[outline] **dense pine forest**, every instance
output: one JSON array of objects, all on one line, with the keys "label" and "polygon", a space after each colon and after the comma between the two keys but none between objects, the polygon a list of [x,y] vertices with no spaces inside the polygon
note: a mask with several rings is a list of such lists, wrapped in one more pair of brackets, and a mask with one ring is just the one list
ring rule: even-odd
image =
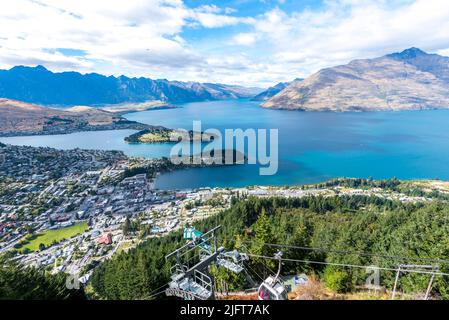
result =
[{"label": "dense pine forest", "polygon": [[0,299],[17,300],[85,300],[86,296],[82,287],[72,289],[68,289],[66,285],[67,277],[63,272],[56,275],[50,275],[31,267],[22,267],[7,261],[0,257]]},{"label": "dense pine forest", "polygon": [[[204,232],[217,225],[222,225],[219,235],[220,244],[227,248],[264,256],[273,256],[280,248],[268,244],[293,246],[302,248],[283,247],[284,258],[317,262],[395,268],[400,264],[437,264],[442,272],[449,272],[449,266],[443,261],[434,262],[426,259],[443,260],[449,258],[449,205],[442,201],[435,201],[427,203],[405,203],[372,196],[338,196],[334,197],[276,198],[262,199],[258,198],[234,199],[232,207],[215,216],[197,223],[195,227]],[[141,299],[164,298],[163,294],[155,297],[154,293],[170,279],[170,264],[165,262],[164,256],[182,244],[182,235],[180,231],[161,238],[153,238],[126,253],[121,253],[98,267],[92,276],[92,285],[95,292],[93,297],[103,299]],[[351,292],[364,283],[367,276],[365,269],[350,268],[312,263],[284,262],[283,275],[302,273],[314,274],[337,292]],[[400,280],[399,286],[403,292],[418,293],[425,292],[430,275],[414,274],[404,274]],[[248,286],[244,278],[214,267],[212,272],[218,280],[225,280],[232,291]],[[275,261],[253,257],[249,263],[255,279],[257,274],[268,275],[276,266]],[[432,291],[432,296],[449,299],[449,283],[447,278],[436,276]],[[381,271],[381,285],[390,290],[393,286],[395,273],[391,271]]]}]

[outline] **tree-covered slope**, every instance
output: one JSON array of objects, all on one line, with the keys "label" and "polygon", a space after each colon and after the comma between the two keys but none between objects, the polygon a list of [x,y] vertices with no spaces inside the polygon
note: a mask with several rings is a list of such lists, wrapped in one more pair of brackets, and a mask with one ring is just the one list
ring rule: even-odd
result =
[{"label": "tree-covered slope", "polygon": [[[320,262],[367,266],[374,265],[386,268],[395,268],[401,263],[422,264],[430,263],[427,259],[446,259],[449,252],[449,205],[440,202],[424,203],[403,203],[382,198],[365,196],[343,196],[339,197],[312,197],[293,199],[278,198],[264,199],[250,198],[236,201],[230,209],[197,224],[197,229],[205,231],[217,225],[222,225],[219,237],[220,243],[228,249],[237,248],[243,252],[271,257],[277,250],[284,250],[284,258]],[[100,296],[111,299],[140,299],[151,298],[156,289],[168,282],[170,265],[165,262],[164,256],[181,244],[181,233],[177,232],[166,237],[150,240],[127,253],[122,253],[98,267],[93,276],[93,287]],[[366,269],[327,266],[323,264],[286,262],[282,274],[295,274],[299,272],[315,273],[324,279],[335,279],[334,275],[338,275],[339,284],[338,290],[351,291],[366,282]],[[411,293],[422,293],[426,288],[429,279],[429,275],[406,274],[401,279],[401,289]],[[275,262],[253,257],[249,262],[252,272],[267,275],[267,268],[275,268]],[[433,289],[433,295],[448,299],[449,285],[445,278],[437,277]],[[391,290],[394,280],[395,272],[381,271],[381,285]],[[243,285],[240,278],[228,279],[235,288]],[[448,271],[448,265],[438,263],[442,271]],[[280,248],[268,244],[279,244]],[[313,250],[309,248],[322,248],[322,250]],[[301,249],[282,246],[295,246]]]},{"label": "tree-covered slope", "polygon": [[11,300],[84,300],[86,297],[82,287],[70,289],[66,287],[67,275],[63,273],[55,275],[50,275],[31,267],[22,267],[18,265],[7,262],[0,256],[0,299]]}]

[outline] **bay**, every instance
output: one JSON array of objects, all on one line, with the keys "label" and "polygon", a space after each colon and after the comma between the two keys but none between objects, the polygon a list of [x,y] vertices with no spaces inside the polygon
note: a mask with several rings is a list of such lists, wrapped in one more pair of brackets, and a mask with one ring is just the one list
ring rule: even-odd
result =
[{"label": "bay", "polygon": [[[279,129],[279,170],[275,176],[260,176],[258,165],[246,165],[200,168],[173,172],[161,175],[157,180],[156,187],[163,189],[180,189],[200,187],[238,187],[252,185],[295,185],[321,182],[336,177],[371,177],[378,179],[396,177],[400,179],[440,179],[449,180],[449,172],[447,168],[449,161],[449,110],[439,110],[359,113],[305,112],[274,110],[260,108],[257,103],[246,100],[228,100],[185,104],[176,109],[156,110],[127,114],[128,119],[155,125],[192,130],[192,121],[201,120],[203,129],[216,128],[222,131],[226,129]],[[45,146],[63,149],[75,148],[121,150],[130,156],[153,157],[169,156],[172,144],[128,144],[122,139],[136,131],[128,130],[83,132],[64,135],[17,137],[0,138],[1,142],[20,145]]]}]

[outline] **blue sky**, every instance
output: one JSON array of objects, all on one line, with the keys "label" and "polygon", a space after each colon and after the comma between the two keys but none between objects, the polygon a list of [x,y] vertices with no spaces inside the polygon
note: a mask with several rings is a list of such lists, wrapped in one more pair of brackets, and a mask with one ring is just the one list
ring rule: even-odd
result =
[{"label": "blue sky", "polygon": [[[183,2],[188,6],[194,8],[204,6],[215,6],[229,11],[230,15],[237,17],[255,17],[260,16],[277,8],[286,12],[296,12],[308,9],[319,8],[323,5],[321,1],[315,0],[301,0],[303,1],[287,0],[282,1],[276,0],[217,0],[213,1],[207,0],[191,0]],[[249,32],[253,29],[251,25],[241,24],[226,26],[218,28],[186,28],[182,31],[181,35],[192,44],[201,45],[206,50],[223,50],[224,44],[230,35],[245,32]],[[208,45],[212,42],[216,43],[213,47]],[[231,49],[238,50],[238,48],[228,48]]]},{"label": "blue sky", "polygon": [[235,9],[235,15],[244,16],[254,16],[262,14],[276,7],[278,7],[286,11],[300,11],[306,8],[318,8],[322,6],[323,2],[319,0],[286,0],[282,1],[276,0],[267,0],[263,1],[257,0],[189,0],[183,2],[190,7],[196,7],[204,5],[215,5],[215,6]]},{"label": "blue sky", "polygon": [[354,59],[374,57],[416,46],[426,51],[449,55],[449,4],[447,0],[246,0],[17,0],[2,4],[0,18],[0,68],[9,68],[15,65],[33,65],[41,64],[54,71],[74,70],[85,73],[94,72],[111,75],[141,76],[186,81],[217,82],[264,87],[280,82],[308,76],[322,68],[346,63]]}]

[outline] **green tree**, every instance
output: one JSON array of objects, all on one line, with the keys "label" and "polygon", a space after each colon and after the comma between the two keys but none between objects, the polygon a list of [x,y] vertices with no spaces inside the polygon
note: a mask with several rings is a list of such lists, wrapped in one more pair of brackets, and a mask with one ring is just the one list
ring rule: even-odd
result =
[{"label": "green tree", "polygon": [[338,293],[341,293],[346,292],[350,290],[350,284],[349,286],[350,280],[348,275],[345,271],[334,269],[336,268],[328,267],[324,270],[323,279],[327,287],[332,290]]},{"label": "green tree", "polygon": [[[274,247],[270,245],[275,243],[275,238],[271,221],[264,208],[262,208],[261,213],[258,218],[253,228],[254,232],[254,236],[250,250],[252,254],[256,255],[273,257],[276,250]],[[259,270],[262,270],[265,275],[271,270],[266,270],[265,265],[269,269],[273,269],[276,265],[275,261],[262,258],[256,258],[252,260],[257,266]]]},{"label": "green tree", "polygon": [[[285,244],[290,246],[283,249],[284,259],[292,259],[367,266],[372,265],[388,268],[403,263],[403,259],[386,257],[397,256],[406,257],[410,262],[421,258],[447,260],[449,252],[449,204],[442,201],[423,203],[404,202],[373,196],[355,196],[342,195],[335,197],[267,198],[261,199],[250,197],[235,203],[232,207],[204,220],[195,222],[193,227],[204,232],[218,225],[222,226],[218,235],[219,243],[228,250],[236,248],[242,251],[271,257],[279,248],[266,245],[266,243]],[[150,238],[129,252],[116,255],[95,268],[92,280],[93,287],[100,297],[112,299],[149,299],[152,292],[169,281],[172,262],[166,262],[164,256],[185,243],[182,239],[182,231],[178,230],[160,238]],[[308,264],[304,262],[287,262],[283,265],[282,274],[294,274],[298,272],[313,272],[321,275],[329,287],[336,291],[347,291],[365,283],[366,277],[365,270],[352,268],[325,268],[320,264]],[[405,274],[401,277],[400,290],[409,293],[425,293],[429,279],[429,275]],[[246,262],[247,270],[259,280],[255,272],[262,276],[276,271],[277,261],[250,257],[250,261]],[[431,294],[445,299],[449,299],[449,285],[446,277],[436,277]],[[395,272],[382,272],[380,285],[391,289],[394,283]],[[383,187],[378,181],[351,180],[354,185],[378,184]],[[232,277],[219,270],[218,276],[232,282]],[[397,188],[395,180],[381,183]],[[440,271],[448,272],[449,264],[443,263]],[[144,287],[133,280],[147,281]],[[142,277],[142,270],[148,270]],[[299,249],[291,246],[308,248]]]},{"label": "green tree", "polygon": [[50,275],[31,267],[23,267],[6,261],[0,258],[0,287],[0,299],[19,300],[73,300],[71,299],[81,300],[86,299],[83,288],[77,289],[67,289],[66,284],[66,279],[67,275],[60,273],[56,275]]},{"label": "green tree", "polygon": [[217,290],[224,290],[223,284],[225,283],[227,285],[227,289],[232,292],[233,291],[238,291],[243,289],[246,281],[245,277],[243,273],[236,273],[226,269],[227,268],[219,267],[213,265],[210,270],[211,274],[215,277],[215,281],[217,285]]}]

